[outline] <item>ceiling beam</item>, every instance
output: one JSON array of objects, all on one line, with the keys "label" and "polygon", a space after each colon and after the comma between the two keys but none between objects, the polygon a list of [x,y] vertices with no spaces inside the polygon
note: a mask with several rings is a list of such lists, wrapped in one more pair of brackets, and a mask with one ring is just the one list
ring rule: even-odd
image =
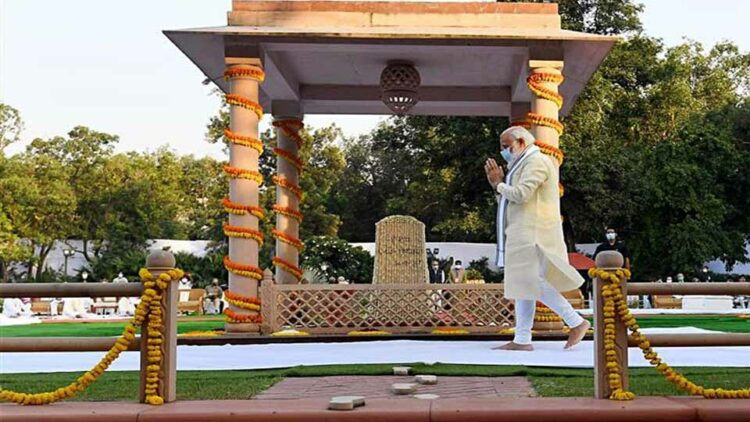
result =
[{"label": "ceiling beam", "polygon": [[[509,102],[511,97],[510,87],[506,86],[498,87],[494,86],[484,87],[453,87],[436,86],[432,87],[420,87],[419,92],[419,102]],[[300,89],[301,99],[306,100],[339,101],[381,101],[381,88],[377,86],[321,85],[302,85]]]},{"label": "ceiling beam", "polygon": [[263,65],[266,76],[265,81],[261,84],[261,88],[272,100],[286,100],[299,101],[300,97],[299,88],[300,84],[297,79],[290,71],[291,67],[285,64],[282,59],[277,53],[271,52],[266,52],[263,56]]},{"label": "ceiling beam", "polygon": [[529,62],[541,60],[550,61],[562,61],[564,57],[564,48],[562,42],[558,41],[541,42],[528,47],[528,55],[518,55],[514,56],[512,64],[515,76],[512,88],[512,102],[531,102],[532,96],[526,84],[526,80],[530,72]]}]

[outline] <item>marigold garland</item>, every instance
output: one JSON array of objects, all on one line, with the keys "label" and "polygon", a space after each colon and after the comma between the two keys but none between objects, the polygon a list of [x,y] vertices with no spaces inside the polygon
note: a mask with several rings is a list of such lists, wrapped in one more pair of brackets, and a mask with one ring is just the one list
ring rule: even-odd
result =
[{"label": "marigold garland", "polygon": [[261,303],[259,299],[255,297],[250,297],[237,294],[229,290],[224,293],[224,299],[229,303],[239,308],[255,312],[260,311],[261,307],[260,308]]},{"label": "marigold garland", "polygon": [[274,127],[280,128],[286,136],[293,140],[297,144],[298,148],[301,148],[303,144],[303,140],[298,131],[304,126],[302,121],[298,119],[290,119],[286,120],[277,120],[272,123]]},{"label": "marigold garland", "polygon": [[242,238],[254,240],[261,246],[263,245],[264,241],[264,236],[262,232],[258,230],[239,226],[233,226],[225,223],[223,227],[224,234],[229,237]]},{"label": "marigold garland", "polygon": [[560,136],[564,130],[564,125],[556,119],[544,116],[540,114],[536,113],[529,112],[527,115],[527,119],[533,124],[541,126],[549,127],[557,131]]},{"label": "marigold garland", "polygon": [[209,330],[203,331],[197,330],[195,331],[191,331],[179,334],[178,333],[178,337],[212,337],[226,334],[223,330]]},{"label": "marigold garland", "polygon": [[240,314],[235,312],[228,308],[227,307],[224,311],[225,318],[227,322],[232,323],[254,323],[258,324],[262,323],[262,316],[259,314]]},{"label": "marigold garland", "polygon": [[560,74],[548,73],[532,73],[527,79],[527,85],[532,92],[537,96],[556,103],[559,110],[563,105],[563,97],[559,94],[543,86],[542,83],[549,82],[559,85],[564,81],[564,77]]},{"label": "marigold garland", "polygon": [[630,271],[623,269],[612,272],[592,267],[589,271],[589,276],[610,283],[602,286],[602,295],[604,299],[603,313],[604,317],[604,345],[609,376],[609,384],[613,391],[609,399],[616,400],[631,400],[636,396],[631,392],[623,389],[621,375],[621,364],[618,360],[615,348],[615,317],[618,316],[625,326],[632,332],[632,336],[637,342],[645,358],[670,382],[680,389],[694,395],[700,395],[706,398],[750,398],[750,388],[729,390],[718,388],[707,388],[695,384],[664,362],[652,348],[649,341],[640,331],[640,327],[628,307],[620,285],[621,280],[630,278]]},{"label": "marigold garland", "polygon": [[558,165],[562,166],[564,159],[564,154],[562,150],[540,140],[536,140],[535,145],[539,147],[542,152],[554,158],[558,161]]},{"label": "marigold garland", "polygon": [[289,207],[285,207],[275,203],[272,207],[273,211],[277,213],[296,220],[300,223],[302,222],[303,216],[301,212],[293,208]]},{"label": "marigold garland", "polygon": [[272,258],[272,263],[277,266],[283,269],[291,274],[299,281],[303,278],[303,270],[299,267],[281,258],[281,257],[276,256]]},{"label": "marigold garland", "polygon": [[562,321],[562,318],[556,315],[535,315],[534,320],[534,321],[543,322],[557,322]]},{"label": "marigold garland", "polygon": [[262,141],[255,137],[251,136],[247,136],[241,135],[228,129],[224,129],[224,135],[231,143],[244,146],[249,147],[256,150],[260,154],[262,154],[264,147]]},{"label": "marigold garland", "polygon": [[301,188],[297,185],[285,177],[276,175],[277,176],[273,176],[273,182],[277,185],[290,191],[296,196],[298,200],[301,200],[303,193]]},{"label": "marigold garland", "polygon": [[[260,281],[263,277],[262,269],[256,266],[236,263],[231,260],[229,256],[225,256],[223,262],[224,265],[227,270],[232,273],[241,276],[255,279]],[[225,292],[225,296],[226,294],[229,292]]]},{"label": "marigold garland", "polygon": [[391,333],[386,331],[378,330],[369,331],[355,330],[356,331],[351,331],[346,334],[349,336],[386,336],[391,335]]},{"label": "marigold garland", "polygon": [[234,167],[227,165],[225,165],[223,169],[226,174],[233,178],[245,179],[255,181],[258,185],[262,185],[263,180],[262,174],[257,171],[253,170]]},{"label": "marigold garland", "polygon": [[275,238],[296,248],[301,251],[304,247],[303,242],[299,239],[291,236],[281,231],[276,229],[272,229],[272,234]]},{"label": "marigold garland", "polygon": [[304,168],[303,162],[291,151],[280,148],[273,148],[273,152],[278,156],[284,159],[288,162],[293,166],[294,166],[298,173],[302,172]]},{"label": "marigold garland", "polygon": [[746,314],[742,315],[738,315],[738,318],[743,319],[750,319],[750,314]]},{"label": "marigold garland", "polygon": [[435,329],[430,333],[437,335],[458,335],[469,334],[469,331],[464,329]]},{"label": "marigold garland", "polygon": [[143,326],[145,321],[147,326],[142,329],[147,346],[147,357],[149,364],[146,369],[145,402],[154,405],[164,404],[164,399],[158,393],[162,360],[161,346],[163,342],[162,328],[162,314],[160,302],[162,292],[170,281],[180,279],[184,273],[180,270],[174,269],[164,273],[155,279],[147,269],[141,269],[139,274],[144,285],[144,291],[133,316],[124,329],[122,334],[102,359],[90,370],[68,385],[49,392],[37,393],[22,393],[0,388],[0,400],[10,401],[21,405],[43,405],[52,403],[72,397],[81,392],[98,379],[129,345],[135,338],[137,328]]},{"label": "marigold garland", "polygon": [[263,115],[263,111],[262,106],[258,103],[243,96],[236,94],[225,94],[225,99],[226,103],[234,106],[238,106],[252,111],[257,115],[258,119],[261,119]]},{"label": "marigold garland", "polygon": [[248,77],[255,80],[259,82],[263,82],[265,78],[265,74],[263,70],[257,67],[232,67],[225,70],[223,75],[225,80],[229,80],[233,78],[240,77]]},{"label": "marigold garland", "polygon": [[232,202],[229,198],[226,197],[222,199],[222,205],[227,213],[238,215],[243,215],[250,214],[255,216],[259,219],[263,219],[265,215],[264,209],[256,206],[248,205],[244,205]]},{"label": "marigold garland", "polygon": [[309,333],[307,332],[295,330],[283,330],[281,331],[275,332],[271,334],[271,336],[278,337],[284,337],[305,336],[309,336]]}]

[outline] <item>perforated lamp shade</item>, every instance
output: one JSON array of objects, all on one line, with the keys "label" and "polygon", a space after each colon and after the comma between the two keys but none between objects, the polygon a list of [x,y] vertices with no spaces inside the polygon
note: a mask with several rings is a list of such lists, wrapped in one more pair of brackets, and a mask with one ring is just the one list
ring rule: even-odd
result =
[{"label": "perforated lamp shade", "polygon": [[420,75],[416,68],[410,63],[406,62],[389,62],[382,72],[380,78],[380,84],[382,92],[382,100],[387,107],[397,115],[402,115],[407,113],[419,100],[419,95],[418,91],[421,81]]}]

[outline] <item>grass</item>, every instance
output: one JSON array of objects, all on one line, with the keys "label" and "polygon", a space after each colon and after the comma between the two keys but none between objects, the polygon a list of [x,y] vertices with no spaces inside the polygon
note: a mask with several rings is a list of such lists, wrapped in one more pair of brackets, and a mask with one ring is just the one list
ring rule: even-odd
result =
[{"label": "grass", "polygon": [[[48,337],[71,336],[93,337],[102,336],[119,336],[126,323],[101,322],[91,323],[76,322],[78,323],[33,324],[29,325],[0,327],[0,337]],[[637,317],[641,327],[646,328],[686,327],[690,326],[710,330],[727,332],[750,333],[750,320],[737,318],[736,316],[660,316],[656,317]],[[178,333],[193,331],[199,331],[223,329],[223,316],[204,317],[208,321],[192,321],[181,318],[178,322]]]},{"label": "grass", "polygon": [[[222,399],[248,399],[286,377],[304,377],[338,375],[390,375],[395,364],[375,364],[370,365],[331,365],[268,370],[236,371],[179,371],[177,375],[177,398],[181,400]],[[440,376],[523,376],[528,377],[539,395],[545,397],[593,396],[593,370],[515,366],[464,365],[442,364],[429,365],[416,363],[405,365],[411,366],[415,374],[432,374]],[[137,371],[106,372],[90,388],[72,400],[96,401],[115,400],[136,400],[139,380]],[[679,368],[682,373],[698,384],[728,389],[737,388],[747,388],[750,378],[750,368]],[[0,374],[0,382],[3,388],[26,392],[39,392],[52,390],[73,381],[79,373],[40,373],[36,374]],[[637,395],[681,395],[678,391],[652,368],[634,368],[629,371],[631,388]]]},{"label": "grass", "polygon": [[[44,323],[18,326],[8,326],[0,327],[0,337],[111,337],[121,335],[126,323],[122,322],[75,322],[71,323],[53,323],[48,324]],[[223,329],[224,325],[223,319],[213,319],[209,321],[178,321],[177,329],[179,334],[191,331],[202,331],[219,329]]]},{"label": "grass", "polygon": [[686,315],[683,316],[637,317],[639,324],[642,328],[663,328],[686,327],[694,327],[708,330],[739,333],[746,333],[750,332],[750,319],[741,319],[736,316],[694,316]]}]

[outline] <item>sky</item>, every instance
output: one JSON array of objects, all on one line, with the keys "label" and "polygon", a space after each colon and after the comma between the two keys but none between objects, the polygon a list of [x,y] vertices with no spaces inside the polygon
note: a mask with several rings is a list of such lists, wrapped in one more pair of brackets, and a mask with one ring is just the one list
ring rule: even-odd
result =
[{"label": "sky", "polygon": [[[120,135],[118,150],[152,151],[164,144],[181,153],[225,159],[221,146],[209,144],[203,140],[206,124],[221,102],[202,81],[204,76],[160,31],[165,30],[226,25],[226,13],[231,7],[231,0],[0,0],[0,101],[19,109],[25,125],[21,143],[10,146],[8,153],[18,152],[32,139],[63,135],[77,125],[85,125],[95,130]],[[744,21],[750,14],[750,0],[640,0],[646,7],[641,17],[647,34],[662,38],[667,46],[678,44],[686,37],[710,46],[721,40],[732,40],[744,51],[750,50],[750,34]],[[336,123],[349,136],[368,133],[384,116],[320,116],[305,116],[306,123],[314,127]],[[266,118],[261,125],[261,131],[269,126]]]}]

